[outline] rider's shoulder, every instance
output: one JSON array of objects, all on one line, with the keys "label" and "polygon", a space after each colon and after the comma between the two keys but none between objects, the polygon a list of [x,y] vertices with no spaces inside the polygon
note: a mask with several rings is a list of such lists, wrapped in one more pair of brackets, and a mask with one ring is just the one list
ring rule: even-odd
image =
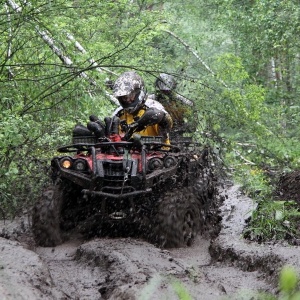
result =
[{"label": "rider's shoulder", "polygon": [[147,99],[156,100],[157,100],[157,98],[156,94],[152,93],[154,94],[148,94]]},{"label": "rider's shoulder", "polygon": [[165,109],[163,105],[161,103],[154,99],[150,97],[148,97],[145,103],[146,107],[151,108],[149,107],[153,107],[157,109],[165,111]]},{"label": "rider's shoulder", "polygon": [[113,116],[117,116],[123,111],[123,107],[119,106],[121,107],[118,107],[118,108],[114,110],[113,115]]}]

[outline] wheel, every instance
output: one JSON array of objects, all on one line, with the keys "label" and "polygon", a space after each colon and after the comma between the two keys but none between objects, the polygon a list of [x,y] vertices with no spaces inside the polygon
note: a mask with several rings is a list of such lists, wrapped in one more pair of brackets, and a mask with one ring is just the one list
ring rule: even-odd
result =
[{"label": "wheel", "polygon": [[204,168],[201,175],[197,180],[194,185],[193,189],[193,193],[196,199],[199,206],[200,214],[200,229],[202,234],[207,233],[211,238],[215,238],[219,234],[221,227],[221,222],[220,212],[219,208],[223,200],[221,195],[219,193],[217,186],[217,181],[215,180],[213,172],[208,168]]},{"label": "wheel", "polygon": [[155,233],[156,241],[160,247],[169,248],[181,247],[186,246],[190,246],[195,238],[199,230],[200,214],[199,209],[194,196],[190,188],[183,188],[167,192],[162,196],[158,203],[157,212],[155,218],[155,225],[156,223]]},{"label": "wheel", "polygon": [[40,199],[36,204],[33,209],[32,218],[32,229],[35,239],[36,243],[41,246],[50,247],[58,245],[62,243],[61,233],[60,226],[60,216],[64,193],[60,185],[53,185],[46,189],[43,193]]}]

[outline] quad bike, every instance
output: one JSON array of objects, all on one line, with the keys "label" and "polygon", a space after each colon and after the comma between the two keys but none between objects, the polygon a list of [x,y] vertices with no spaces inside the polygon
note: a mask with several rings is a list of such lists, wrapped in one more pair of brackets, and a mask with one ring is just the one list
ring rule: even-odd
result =
[{"label": "quad bike", "polygon": [[[37,244],[44,246],[54,246],[60,244],[66,237],[67,233],[75,229],[88,236],[98,235],[102,236],[109,235],[114,232],[139,233],[160,247],[178,247],[191,245],[196,235],[207,226],[214,226],[209,220],[213,218],[212,206],[216,206],[216,182],[210,166],[208,149],[194,142],[190,139],[176,139],[175,144],[164,144],[161,137],[141,136],[134,134],[134,128],[127,126],[127,137],[122,139],[118,133],[120,125],[124,127],[118,120],[106,118],[105,126],[94,117],[90,117],[91,121],[87,127],[77,126],[74,130],[72,144],[58,149],[62,155],[53,158],[51,162],[51,175],[53,184],[44,191],[40,199],[33,208],[32,227]],[[137,130],[150,124],[149,120],[144,124],[133,127]]]}]

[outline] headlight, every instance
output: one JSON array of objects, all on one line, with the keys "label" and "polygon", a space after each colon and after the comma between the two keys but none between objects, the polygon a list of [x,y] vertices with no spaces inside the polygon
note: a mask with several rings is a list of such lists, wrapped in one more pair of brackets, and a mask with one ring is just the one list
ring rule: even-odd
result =
[{"label": "headlight", "polygon": [[82,159],[78,159],[74,161],[73,168],[74,169],[78,171],[85,171],[87,167],[86,161]]},{"label": "headlight", "polygon": [[72,166],[72,160],[70,158],[66,157],[67,158],[62,158],[60,161],[61,168],[62,167],[68,169],[70,169]]}]

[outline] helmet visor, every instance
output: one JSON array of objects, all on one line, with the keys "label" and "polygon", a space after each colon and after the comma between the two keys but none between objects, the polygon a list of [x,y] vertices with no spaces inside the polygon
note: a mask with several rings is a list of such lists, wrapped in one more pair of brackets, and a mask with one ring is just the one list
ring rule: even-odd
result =
[{"label": "helmet visor", "polygon": [[136,93],[135,92],[131,92],[130,94],[117,97],[118,100],[121,106],[125,108],[130,106],[135,100]]}]

